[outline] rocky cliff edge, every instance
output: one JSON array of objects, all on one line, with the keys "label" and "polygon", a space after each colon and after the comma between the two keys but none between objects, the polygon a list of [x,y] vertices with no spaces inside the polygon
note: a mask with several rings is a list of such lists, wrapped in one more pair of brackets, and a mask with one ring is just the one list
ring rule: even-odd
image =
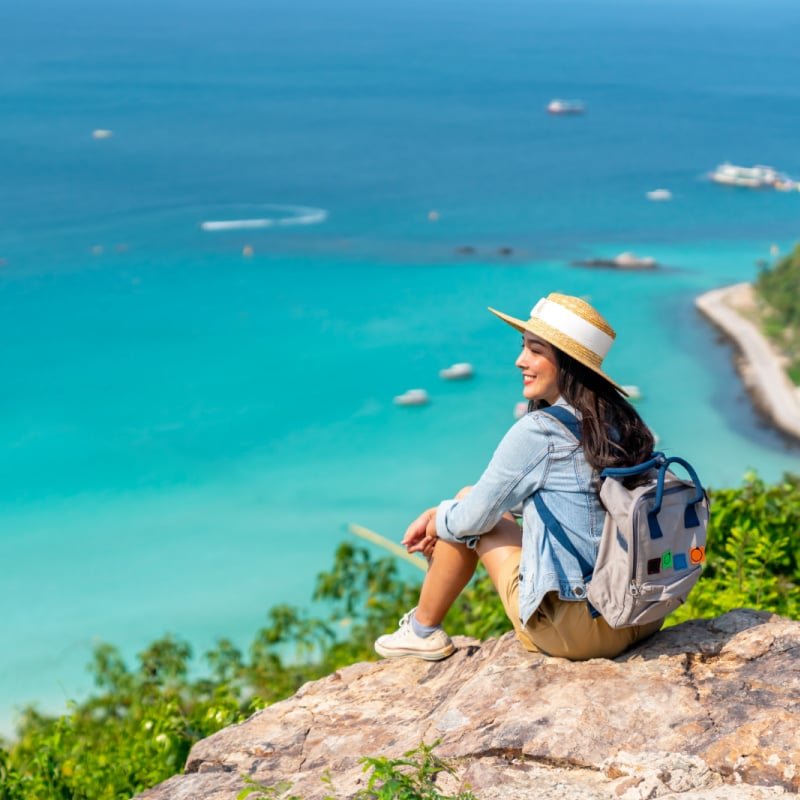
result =
[{"label": "rocky cliff edge", "polygon": [[[691,621],[666,630],[615,660],[569,661],[526,653],[510,634],[484,642],[456,637],[457,653],[443,662],[428,663],[415,659],[356,664],[303,687],[293,696],[194,745],[185,772],[140,795],[141,800],[235,800],[247,775],[268,786],[290,780],[293,794],[312,800],[334,793],[347,799],[367,782],[359,758],[366,755],[397,757],[421,744],[441,740],[435,752],[453,761],[458,777],[444,777],[441,791],[451,793],[468,785],[480,800],[542,798],[565,800],[638,800],[661,797],[685,800],[764,800],[800,792],[800,622],[760,612],[739,609],[715,619]],[[319,781],[327,769],[333,786]]]}]

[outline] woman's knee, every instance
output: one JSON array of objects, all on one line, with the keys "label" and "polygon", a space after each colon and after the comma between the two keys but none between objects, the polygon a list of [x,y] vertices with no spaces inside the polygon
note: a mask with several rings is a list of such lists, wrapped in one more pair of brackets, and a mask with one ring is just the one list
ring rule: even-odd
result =
[{"label": "woman's knee", "polygon": [[520,557],[522,541],[521,530],[516,523],[503,519],[488,534],[484,534],[480,539],[476,548],[479,558],[489,573],[494,583],[498,587],[498,577],[504,569],[507,559],[512,558],[518,562]]},{"label": "woman's knee", "polygon": [[429,568],[435,560],[440,564],[445,563],[449,565],[453,568],[459,568],[463,569],[468,567],[473,570],[476,568],[479,558],[476,549],[470,548],[464,543],[437,539],[428,558]]},{"label": "woman's knee", "polygon": [[509,547],[513,547],[520,548],[522,544],[522,532],[519,526],[516,522],[503,517],[492,530],[481,536],[476,547],[479,556],[483,557],[487,553],[498,548]]}]

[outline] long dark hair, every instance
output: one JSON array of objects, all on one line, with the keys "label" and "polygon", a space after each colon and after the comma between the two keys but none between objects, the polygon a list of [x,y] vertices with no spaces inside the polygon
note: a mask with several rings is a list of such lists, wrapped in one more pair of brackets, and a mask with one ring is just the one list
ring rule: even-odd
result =
[{"label": "long dark hair", "polygon": [[[655,445],[653,435],[636,410],[615,388],[609,381],[557,348],[553,346],[558,370],[558,387],[562,397],[579,412],[582,419],[582,446],[588,463],[599,472],[608,467],[628,467],[644,462],[651,457]],[[531,404],[532,410],[544,406],[546,402],[536,401]]]}]

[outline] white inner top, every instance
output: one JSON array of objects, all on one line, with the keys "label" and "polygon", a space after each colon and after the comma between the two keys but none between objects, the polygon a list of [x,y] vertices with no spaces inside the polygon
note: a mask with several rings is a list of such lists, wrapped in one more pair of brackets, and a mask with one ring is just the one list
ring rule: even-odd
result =
[{"label": "white inner top", "polygon": [[591,323],[559,304],[543,298],[531,309],[531,318],[538,319],[563,333],[596,354],[602,359],[606,356],[613,342],[613,338]]}]

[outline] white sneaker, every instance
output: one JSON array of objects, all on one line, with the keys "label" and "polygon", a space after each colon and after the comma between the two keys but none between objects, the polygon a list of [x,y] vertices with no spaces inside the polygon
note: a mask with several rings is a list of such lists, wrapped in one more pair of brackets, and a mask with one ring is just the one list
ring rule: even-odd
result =
[{"label": "white sneaker", "polygon": [[449,636],[440,628],[427,637],[420,637],[414,633],[411,622],[411,617],[416,609],[412,609],[403,616],[399,622],[398,630],[391,634],[383,635],[376,640],[374,647],[377,653],[386,658],[391,658],[411,656],[433,661],[441,660],[451,655],[456,650]]}]

